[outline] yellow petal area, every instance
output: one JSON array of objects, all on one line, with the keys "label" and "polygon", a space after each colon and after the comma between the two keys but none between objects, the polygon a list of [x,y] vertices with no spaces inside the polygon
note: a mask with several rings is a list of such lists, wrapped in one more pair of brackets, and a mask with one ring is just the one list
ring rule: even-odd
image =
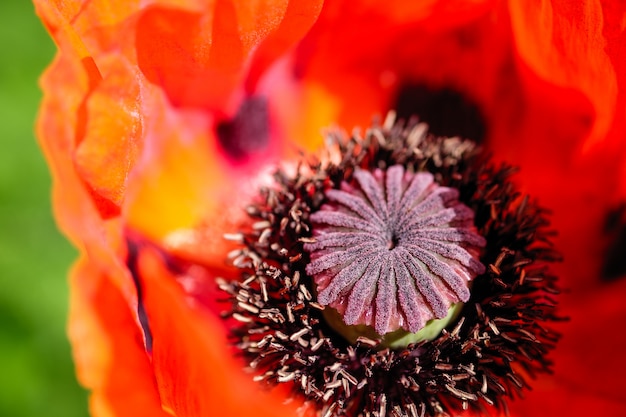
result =
[{"label": "yellow petal area", "polygon": [[123,215],[128,227],[155,241],[160,242],[172,250],[182,246],[192,247],[195,251],[204,253],[218,264],[223,264],[225,254],[229,249],[223,238],[224,233],[236,231],[235,225],[244,214],[244,206],[257,191],[257,187],[246,187],[250,174],[231,165],[224,157],[213,135],[212,121],[205,113],[196,111],[173,111],[165,98],[157,94],[146,100],[152,104],[150,122],[145,125],[145,146],[141,157],[130,180]]},{"label": "yellow petal area", "polygon": [[207,119],[199,115],[190,114],[184,115],[173,111],[169,113],[168,104],[163,101],[164,109],[158,110],[160,114],[152,114],[152,122],[146,129],[146,147],[128,190],[129,201],[125,213],[128,223],[134,228],[154,238],[162,237],[174,230],[193,227],[208,213],[214,212],[220,203],[216,193],[224,182],[228,181],[218,159],[219,152],[209,134],[210,126]]}]

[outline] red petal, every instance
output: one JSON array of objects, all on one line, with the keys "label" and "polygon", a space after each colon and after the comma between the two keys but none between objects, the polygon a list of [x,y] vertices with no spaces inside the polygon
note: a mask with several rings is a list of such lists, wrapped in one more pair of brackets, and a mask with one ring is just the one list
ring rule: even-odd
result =
[{"label": "red petal", "polygon": [[156,255],[145,252],[141,261],[141,275],[144,279],[145,291],[145,304],[153,337],[153,362],[159,390],[163,403],[179,417],[216,416],[240,416],[277,417],[295,415],[297,404],[284,405],[285,392],[265,392],[247,375],[242,372],[243,364],[234,358],[225,335],[223,322],[216,317],[205,314],[187,298],[172,276],[162,265]]},{"label": "red petal", "polygon": [[142,335],[134,319],[135,314],[130,311],[128,304],[108,277],[98,272],[95,266],[82,258],[73,270],[71,284],[71,302],[69,328],[69,336],[72,343],[75,363],[79,380],[87,388],[91,390],[90,409],[94,416],[99,417],[110,416],[165,417],[157,390],[149,359],[144,349]]},{"label": "red petal", "polygon": [[402,87],[412,84],[425,85],[433,89],[441,87],[457,89],[482,105],[492,103],[502,77],[502,68],[510,54],[509,27],[501,7],[493,1],[465,2],[415,2],[410,6],[405,2],[367,2],[359,8],[344,2],[327,2],[317,22],[299,46],[295,60],[295,70],[302,83],[300,112],[307,118],[299,124],[305,128],[292,136],[301,137],[316,134],[321,127],[338,124],[348,129],[354,126],[368,126],[373,115],[383,115],[394,106],[397,94]]},{"label": "red petal", "polygon": [[[623,139],[626,128],[626,3],[623,1],[604,1],[602,4],[604,20],[604,28],[603,33],[606,39],[606,50],[616,71],[618,87],[618,93],[614,123],[614,127],[608,139],[616,143],[617,151],[623,151],[623,148],[626,144]],[[626,198],[626,164],[622,164],[622,170],[619,176],[621,185],[619,191],[622,198]]]},{"label": "red petal", "polygon": [[559,0],[535,0],[522,2],[511,0],[509,4],[514,37],[518,51],[525,63],[541,78],[556,86],[574,88],[584,93],[594,107],[596,117],[592,132],[587,142],[587,147],[602,139],[607,133],[613,120],[617,96],[616,74],[605,49],[606,42],[602,32],[603,28],[602,6],[600,1],[575,2]]},{"label": "red petal", "polygon": [[624,358],[624,347],[626,343],[626,334],[623,330],[626,319],[626,305],[623,301],[626,296],[626,281],[622,281],[586,293],[564,297],[566,302],[563,313],[569,315],[570,321],[561,327],[563,337],[554,354],[555,364],[554,375],[541,377],[536,381],[532,381],[533,390],[527,394],[527,399],[512,402],[511,408],[515,416],[562,415],[587,415],[620,416],[626,415],[626,399],[624,395],[624,376],[626,372],[626,362]]}]

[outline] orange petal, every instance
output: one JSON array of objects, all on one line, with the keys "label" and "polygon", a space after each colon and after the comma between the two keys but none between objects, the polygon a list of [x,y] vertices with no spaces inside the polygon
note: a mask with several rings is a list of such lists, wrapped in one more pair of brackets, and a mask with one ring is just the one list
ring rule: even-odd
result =
[{"label": "orange petal", "polygon": [[153,362],[160,394],[164,405],[179,417],[216,416],[241,416],[276,417],[296,415],[297,402],[284,406],[285,393],[276,391],[268,392],[252,381],[252,377],[242,372],[243,363],[234,358],[225,334],[224,324],[217,317],[205,314],[187,298],[172,276],[164,267],[154,253],[145,252],[140,260],[140,268],[145,291],[145,304],[153,337]]},{"label": "orange petal", "polygon": [[139,10],[139,2],[135,0],[130,0],[122,2],[112,2],[105,0],[80,1],[34,0],[36,10],[61,52],[74,60],[82,61],[89,77],[90,85],[94,86],[102,77],[98,69],[101,58],[111,55],[134,62],[136,60],[133,46],[134,34],[134,16]]},{"label": "orange petal", "polygon": [[[271,60],[276,58],[276,53],[283,51],[297,41],[316,16],[299,16],[300,12],[315,12],[315,6],[302,6],[307,2],[273,1],[264,0],[252,1],[214,0],[200,11],[191,11],[164,5],[151,7],[144,11],[137,23],[136,47],[139,66],[149,80],[163,87],[171,101],[176,105],[205,107],[217,110],[235,112],[237,103],[232,100],[233,93],[240,90],[246,68],[254,51],[270,37],[267,45],[262,48],[264,56]],[[288,31],[297,23],[305,25],[297,31]],[[261,70],[270,63],[259,64]]]},{"label": "orange petal", "polygon": [[83,231],[83,227],[87,225],[93,226],[98,220],[94,216],[95,212],[86,191],[78,179],[71,156],[74,150],[75,127],[78,121],[78,112],[83,96],[88,88],[87,78],[80,62],[72,59],[66,55],[57,55],[54,62],[44,74],[40,82],[44,93],[37,124],[37,135],[52,172],[53,182],[53,201],[57,219],[63,231],[73,239],[75,244],[79,244],[77,238]]},{"label": "orange petal", "polygon": [[[75,130],[78,123],[82,99],[88,88],[88,81],[81,62],[73,59],[66,54],[56,56],[56,60],[40,80],[45,92],[39,115],[37,126],[39,141],[51,169],[53,180],[53,205],[57,222],[63,231],[82,252],[88,254],[93,263],[103,270],[124,271],[124,266],[120,261],[123,257],[125,248],[119,219],[104,221],[94,200],[77,172],[73,157],[75,149]],[[114,277],[115,284],[129,303],[136,303],[136,296],[132,283],[124,277],[123,273],[116,273]]]},{"label": "orange petal", "polygon": [[35,0],[34,2],[37,13],[48,30],[57,43],[62,48],[68,48],[70,53],[74,53],[76,58],[80,60],[88,58],[90,54],[80,34],[72,27],[71,22],[72,18],[80,11],[81,6],[81,2],[51,2],[43,0]]},{"label": "orange petal", "polygon": [[[58,165],[52,170],[62,176],[65,190],[59,191],[70,196],[76,202],[85,197],[84,206],[95,204],[103,218],[108,218],[118,215],[126,177],[132,166],[140,130],[138,120],[137,77],[129,68],[125,59],[119,56],[101,57],[97,65],[94,61],[89,37],[78,23],[86,11],[75,3],[60,3],[36,2],[37,9],[59,46],[60,51],[55,63],[49,68],[42,80],[44,96],[38,127],[38,135],[52,165]],[[86,192],[71,187],[74,177],[78,177]],[[78,172],[71,167],[75,162]],[[69,223],[80,221],[69,219]],[[91,6],[103,4],[94,2]]]},{"label": "orange petal", "polygon": [[263,76],[266,70],[284,53],[306,34],[316,20],[322,9],[323,0],[291,0],[286,8],[284,17],[277,29],[268,36],[255,52],[246,81],[246,90],[249,94],[254,92],[259,78]]},{"label": "orange petal", "polygon": [[[130,226],[154,238],[160,238],[174,231],[176,243],[186,231],[210,225],[207,235],[221,248],[223,228],[211,219],[224,210],[224,201],[229,201],[230,211],[239,210],[239,205],[230,203],[233,187],[243,174],[256,175],[267,155],[276,160],[281,150],[281,140],[274,140],[248,167],[228,165],[212,131],[218,121],[213,113],[205,111],[184,112],[162,98],[160,88],[164,87],[168,98],[186,96],[185,87],[176,83],[188,83],[192,101],[177,104],[218,103],[219,116],[228,113],[227,100],[236,109],[239,97],[231,94],[238,88],[254,51],[259,51],[255,72],[261,73],[285,50],[301,37],[319,13],[319,3],[285,0],[281,2],[266,1],[244,2],[223,0],[155,1],[140,4],[135,1],[112,5],[105,1],[95,0],[88,2],[36,2],[38,11],[62,51],[57,65],[52,66],[43,82],[45,97],[38,130],[56,176],[55,181],[64,185],[58,188],[60,221],[74,240],[87,241],[102,228],[98,215],[106,220],[118,216],[125,201],[129,177],[136,178],[132,190],[133,199],[124,210]],[[140,69],[144,69],[156,86],[146,82]],[[184,136],[192,137],[193,144],[176,142]],[[200,77],[189,78],[188,70]],[[210,253],[212,244],[203,246]],[[144,142],[150,142],[144,154]],[[224,223],[232,225],[230,216]],[[135,169],[139,160],[142,169]],[[92,213],[94,205],[99,213]]]},{"label": "orange petal", "polygon": [[68,53],[73,53],[80,59],[90,56],[97,59],[101,56],[111,52],[116,54],[125,53],[128,59],[134,58],[134,27],[137,17],[146,7],[158,5],[193,11],[200,11],[207,8],[212,0],[153,0],[145,2],[137,0],[132,0],[113,2],[106,0],[79,0],[70,2],[61,0],[34,0],[37,12],[61,49]]},{"label": "orange petal", "polygon": [[110,57],[100,61],[100,71],[106,75],[90,93],[80,108],[85,110],[81,122],[77,128],[77,141],[80,141],[75,152],[75,161],[78,174],[97,198],[96,202],[104,219],[118,214],[124,198],[127,178],[136,161],[142,142],[142,125],[144,117],[141,112],[140,85],[139,77],[128,63],[119,57]]},{"label": "orange petal", "polygon": [[90,404],[91,413],[96,417],[129,416],[164,417],[168,414],[163,412],[149,358],[145,351],[141,332],[127,303],[109,277],[99,272],[93,264],[83,258],[74,267],[71,280],[70,315],[68,332],[73,348],[73,353],[79,381],[91,391]]}]

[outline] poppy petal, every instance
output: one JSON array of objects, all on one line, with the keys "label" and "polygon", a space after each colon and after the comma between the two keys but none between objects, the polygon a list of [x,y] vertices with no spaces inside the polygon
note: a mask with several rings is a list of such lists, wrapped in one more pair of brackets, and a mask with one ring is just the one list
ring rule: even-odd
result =
[{"label": "poppy petal", "polygon": [[142,143],[142,126],[143,118],[140,107],[140,87],[139,78],[128,63],[118,57],[108,57],[100,61],[100,71],[106,71],[105,76],[90,93],[80,108],[85,110],[82,122],[78,124],[76,136],[77,146],[74,158],[78,174],[93,195],[98,196],[95,200],[104,218],[118,215],[125,193],[127,178],[137,159]]},{"label": "poppy petal", "polygon": [[234,225],[244,213],[242,205],[256,187],[245,187],[261,167],[252,165],[247,171],[231,164],[224,158],[213,132],[213,123],[204,112],[191,109],[175,110],[160,92],[156,91],[146,101],[145,105],[150,107],[150,119],[145,123],[143,152],[129,179],[123,214],[128,226],[150,239],[181,255],[188,249],[196,253],[188,255],[197,259],[204,258],[210,264],[222,264],[229,247],[222,234],[234,230]]},{"label": "poppy petal", "polygon": [[73,346],[73,352],[78,378],[85,387],[91,390],[90,410],[96,417],[129,415],[149,417],[167,416],[162,410],[159,396],[148,356],[145,351],[141,333],[126,301],[108,276],[98,271],[96,267],[83,257],[74,267],[71,279],[70,315],[68,333]]},{"label": "poppy petal", "polygon": [[[51,66],[41,81],[45,94],[41,117],[49,119],[47,124],[58,123],[59,129],[65,129],[61,138],[46,135],[50,128],[40,129],[42,141],[62,141],[73,161],[90,196],[103,218],[109,218],[119,214],[126,177],[133,163],[141,132],[137,98],[138,88],[136,75],[122,56],[98,56],[98,64],[93,58],[101,52],[91,36],[99,31],[93,26],[88,30],[83,23],[86,14],[95,7],[96,15],[105,14],[102,18],[108,22],[122,18],[125,13],[112,7],[107,11],[97,9],[106,8],[99,2],[90,8],[77,7],[78,3],[62,3],[36,2],[37,10],[58,44],[60,50],[57,60],[64,63]],[[58,93],[67,103],[48,106],[48,97]],[[72,110],[64,112],[59,111],[61,106]],[[74,77],[69,77],[67,72],[72,72]],[[116,130],[107,133],[107,129]]]},{"label": "poppy petal", "polygon": [[556,0],[534,0],[526,2],[510,1],[511,19],[517,49],[525,63],[540,77],[557,86],[566,87],[574,87],[583,92],[591,101],[596,113],[594,127],[586,146],[591,146],[606,135],[612,122],[617,98],[617,88],[616,75],[605,49],[606,41],[603,35],[603,15],[601,1],[575,2]]},{"label": "poppy petal", "polygon": [[247,92],[251,93],[255,91],[257,82],[264,74],[267,69],[285,52],[295,44],[295,40],[302,38],[308,31],[317,18],[322,9],[323,1],[290,1],[285,12],[285,16],[277,30],[269,35],[266,41],[261,44],[255,53],[246,80],[245,85]]},{"label": "poppy petal", "polygon": [[147,250],[141,255],[140,266],[145,292],[145,305],[153,337],[153,363],[158,386],[164,405],[179,417],[188,417],[217,415],[273,417],[295,415],[298,404],[294,402],[284,406],[285,393],[277,391],[265,392],[247,375],[242,372],[242,364],[235,359],[229,349],[223,322],[214,316],[205,314],[186,296],[169,271],[164,268],[157,254]]},{"label": "poppy petal", "polygon": [[[414,5],[393,2],[367,2],[361,7],[353,7],[347,3],[333,2],[326,4],[316,24],[299,45],[295,59],[295,73],[302,85],[302,113],[320,121],[320,127],[336,124],[347,127],[368,125],[373,115],[383,115],[397,105],[396,100],[405,87],[413,85],[426,86],[430,89],[448,88],[460,92],[487,109],[496,108],[495,95],[503,76],[504,67],[510,55],[509,28],[508,22],[504,17],[506,10],[496,2],[487,1],[456,3],[448,8],[448,2],[419,2]],[[318,100],[326,96],[332,113]],[[320,107],[325,112],[323,120],[320,116]],[[307,128],[311,123],[300,123]]]},{"label": "poppy petal", "polygon": [[[553,270],[563,279],[563,286],[574,291],[585,291],[598,285],[604,252],[608,243],[604,227],[607,216],[623,199],[618,185],[622,177],[625,154],[623,146],[617,148],[610,141],[600,142],[584,152],[585,145],[593,130],[594,111],[591,101],[584,93],[576,89],[556,86],[543,80],[520,65],[515,71],[522,73],[524,84],[517,98],[519,103],[503,100],[502,118],[494,118],[488,145],[497,159],[520,167],[520,173],[516,178],[523,192],[535,198],[552,213],[549,217],[552,228],[559,232],[554,240],[555,246],[567,262],[553,266]],[[623,134],[619,127],[614,127],[610,135]]]},{"label": "poppy petal", "polygon": [[522,401],[516,401],[511,404],[513,415],[527,416],[542,415],[578,415],[582,412],[597,415],[615,416],[626,415],[626,400],[623,394],[623,377],[626,372],[626,362],[623,358],[623,347],[626,343],[626,334],[623,330],[623,324],[626,320],[626,305],[623,301],[626,291],[626,279],[591,291],[565,296],[563,313],[569,316],[569,321],[561,326],[563,337],[556,351],[554,375],[544,376],[533,382],[533,388]]},{"label": "poppy petal", "polygon": [[83,95],[87,89],[87,79],[80,62],[59,54],[49,69],[45,72],[40,81],[42,88],[46,93],[41,104],[37,126],[39,141],[52,172],[53,184],[53,198],[58,223],[64,232],[70,236],[76,245],[82,245],[81,234],[96,229],[100,220],[92,205],[89,198],[76,173],[72,159],[74,148],[74,128],[78,121],[78,111]]},{"label": "poppy petal", "polygon": [[[609,134],[608,139],[615,143],[617,147],[617,151],[624,153],[623,149],[626,145],[623,140],[623,133],[626,129],[626,32],[624,23],[626,18],[626,6],[625,2],[606,1],[602,2],[604,22],[604,27],[603,31],[606,41],[606,51],[610,58],[616,72],[618,87],[618,93],[617,102],[615,107],[616,111],[613,129]],[[622,164],[622,171],[619,177],[620,181],[619,194],[623,199],[626,199],[626,164]]]},{"label": "poppy petal", "polygon": [[[104,221],[92,196],[77,172],[74,158],[75,150],[75,128],[78,122],[82,97],[87,89],[88,81],[81,62],[73,60],[67,55],[59,54],[52,65],[41,79],[42,88],[46,91],[40,110],[37,126],[39,141],[47,160],[53,175],[53,200],[56,218],[60,227],[69,237],[78,248],[87,250],[94,261],[101,261],[100,267],[105,268],[120,265],[116,254],[122,253],[123,244],[119,230],[119,221],[112,220]],[[131,300],[133,291],[132,285],[120,284],[120,290]]]},{"label": "poppy petal", "polygon": [[[121,5],[98,1],[78,3],[36,1],[37,10],[59,45],[61,63],[50,68],[42,83],[45,93],[39,132],[50,161],[66,173],[63,183],[78,179],[76,190],[63,186],[76,202],[84,198],[85,211],[94,204],[103,220],[113,218],[127,210],[130,226],[158,240],[174,231],[174,245],[180,245],[186,232],[208,224],[209,245],[203,245],[208,253],[214,242],[222,243],[223,230],[218,223],[205,221],[222,208],[235,183],[240,184],[243,173],[254,175],[268,163],[278,159],[283,144],[273,141],[246,165],[231,166],[214,132],[222,117],[228,117],[229,105],[236,112],[241,98],[235,92],[254,57],[257,76],[301,37],[315,20],[321,8],[321,1],[265,1],[245,2],[224,0],[216,2],[190,1],[183,2],[154,1],[147,5],[130,2]],[[169,173],[149,163],[153,155],[174,148],[190,151],[187,169],[178,168]],[[82,234],[100,228],[84,228],[83,216],[65,215],[74,238],[84,239]],[[177,105],[206,105],[219,102],[216,114],[207,110],[186,111],[171,105],[172,100]],[[189,123],[180,134],[171,129],[172,120]],[[128,187],[132,188],[133,200],[124,206]],[[56,153],[51,150],[61,141],[64,151]],[[63,130],[63,136],[50,135],[53,129]],[[136,200],[144,206],[142,213],[138,214]],[[183,136],[192,137],[193,145],[186,143]],[[58,210],[69,211],[63,202]],[[154,196],[167,196],[163,202]],[[215,258],[223,259],[221,249]],[[155,184],[162,188],[154,194]],[[262,162],[268,155],[272,161]],[[233,219],[223,222],[230,226]],[[164,127],[163,133],[155,130]]]},{"label": "poppy petal", "polygon": [[[236,104],[229,99],[238,90],[244,76],[244,72],[254,51],[270,37],[267,45],[261,51],[273,55],[295,43],[313,21],[316,15],[305,18],[301,17],[301,11],[310,12],[319,9],[319,1],[314,2],[286,0],[276,1],[259,0],[250,2],[226,0],[217,0],[200,9],[192,11],[166,5],[152,6],[143,12],[137,23],[136,47],[139,66],[149,80],[163,87],[172,102],[180,106],[197,106],[219,110],[231,108],[231,115],[236,109]],[[297,31],[287,30],[298,22],[304,26]],[[287,18],[296,20],[285,23],[285,28],[280,25]]]}]

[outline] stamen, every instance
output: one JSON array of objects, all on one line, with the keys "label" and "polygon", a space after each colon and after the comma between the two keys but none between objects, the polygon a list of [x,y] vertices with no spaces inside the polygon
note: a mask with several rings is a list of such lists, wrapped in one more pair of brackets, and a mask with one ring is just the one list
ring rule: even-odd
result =
[{"label": "stamen", "polygon": [[[467,283],[476,276],[485,272],[485,267],[477,259],[480,247],[484,247],[486,241],[477,234],[473,222],[473,212],[458,200],[458,191],[435,183],[433,175],[427,172],[409,173],[400,165],[395,165],[384,171],[377,169],[373,173],[357,168],[354,173],[354,183],[341,182],[341,190],[331,189],[326,192],[327,203],[310,216],[313,227],[315,242],[305,244],[304,249],[312,255],[305,272],[313,276],[318,292],[318,301],[337,310],[347,325],[370,325],[380,336],[402,328],[416,334],[429,320],[445,318],[452,304],[467,301],[470,295]],[[435,238],[440,234],[457,234],[461,236],[458,242],[450,243]]]}]

